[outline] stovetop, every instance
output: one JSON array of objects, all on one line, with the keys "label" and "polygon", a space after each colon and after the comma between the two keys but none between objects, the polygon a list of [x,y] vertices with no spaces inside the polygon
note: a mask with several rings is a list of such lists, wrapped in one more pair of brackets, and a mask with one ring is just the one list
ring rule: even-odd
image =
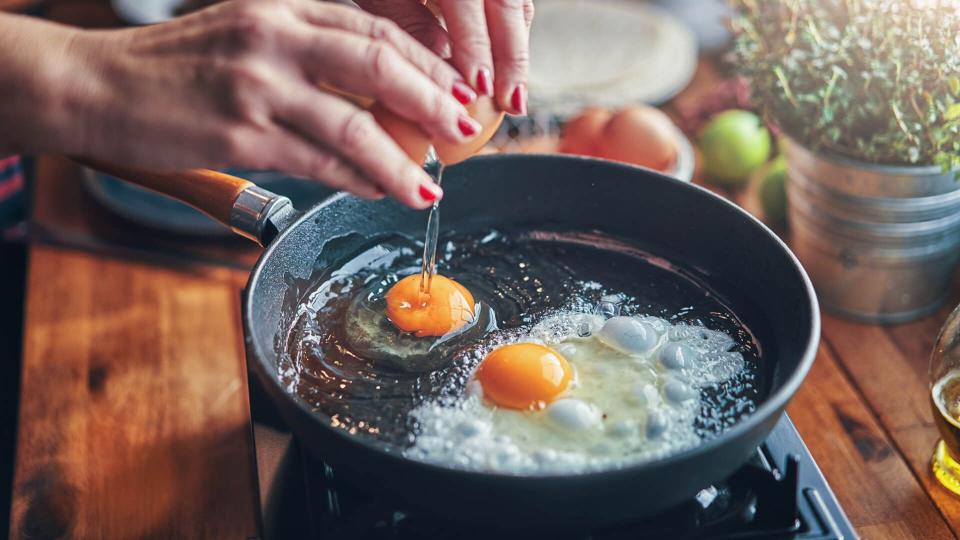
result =
[{"label": "stovetop", "polygon": [[[705,488],[691,500],[652,519],[642,520],[616,528],[568,535],[570,539],[616,540],[677,539],[780,539],[835,540],[857,538],[852,527],[791,421],[784,415],[771,434],[750,460],[727,480]],[[490,538],[473,527],[406,509],[403,504],[382,494],[361,491],[348,483],[332,468],[303,451],[289,434],[259,422],[254,425],[261,490],[262,526],[267,539],[299,538],[313,540],[368,539],[387,540],[467,538]]]}]

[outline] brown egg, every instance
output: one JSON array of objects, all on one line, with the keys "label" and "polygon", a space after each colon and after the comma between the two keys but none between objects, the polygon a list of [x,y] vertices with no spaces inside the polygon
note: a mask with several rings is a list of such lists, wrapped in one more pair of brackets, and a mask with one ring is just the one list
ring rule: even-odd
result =
[{"label": "brown egg", "polygon": [[481,132],[464,143],[453,143],[438,140],[434,142],[434,147],[441,162],[448,165],[455,164],[472,156],[487,144],[501,124],[505,113],[499,109],[491,98],[486,96],[480,96],[474,103],[466,107],[468,112],[482,127]]},{"label": "brown egg", "polygon": [[598,155],[603,158],[637,165],[664,172],[671,170],[677,160],[677,145],[674,125],[667,115],[655,108],[647,106],[631,106],[615,114],[605,126],[599,140]]},{"label": "brown egg", "polygon": [[564,125],[563,132],[558,151],[562,153],[590,156],[596,156],[598,151],[597,144],[606,125],[613,115],[610,110],[594,107],[590,107],[582,111]]},{"label": "brown egg", "polygon": [[444,164],[455,164],[476,154],[489,141],[500,125],[505,114],[497,108],[491,98],[482,96],[474,103],[466,107],[470,115],[481,124],[482,130],[478,135],[462,143],[452,143],[445,141],[431,141],[430,136],[416,125],[390,111],[379,102],[374,104],[370,110],[379,124],[416,163],[423,164],[428,148],[432,142],[439,158]]}]

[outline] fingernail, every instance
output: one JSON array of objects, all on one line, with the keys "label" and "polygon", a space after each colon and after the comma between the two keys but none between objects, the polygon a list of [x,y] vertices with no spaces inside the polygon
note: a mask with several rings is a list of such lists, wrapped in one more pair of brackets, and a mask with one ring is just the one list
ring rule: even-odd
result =
[{"label": "fingernail", "polygon": [[511,106],[516,114],[527,115],[527,104],[526,87],[524,83],[522,83],[516,86],[511,96]]},{"label": "fingernail", "polygon": [[493,96],[493,89],[492,76],[490,70],[484,67],[478,70],[476,77],[476,87],[478,92],[483,95],[489,96]]},{"label": "fingernail", "polygon": [[471,137],[479,133],[481,126],[473,119],[465,115],[458,116],[457,127],[464,136]]},{"label": "fingernail", "polygon": [[469,85],[462,81],[458,80],[453,83],[452,90],[452,94],[458,102],[464,105],[467,105],[475,101],[477,97],[476,93]]},{"label": "fingernail", "polygon": [[434,183],[425,183],[420,184],[419,191],[420,197],[427,202],[435,202],[441,198],[443,193],[442,189]]}]

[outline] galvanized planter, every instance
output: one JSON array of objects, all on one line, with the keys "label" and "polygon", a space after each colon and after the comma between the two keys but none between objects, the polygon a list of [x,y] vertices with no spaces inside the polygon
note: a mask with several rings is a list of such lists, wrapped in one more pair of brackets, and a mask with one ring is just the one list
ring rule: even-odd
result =
[{"label": "galvanized planter", "polygon": [[840,315],[867,322],[892,323],[914,320],[938,308],[948,296],[952,275],[960,256],[960,185],[954,172],[943,172],[939,166],[915,167],[877,165],[812,152],[788,139],[784,147],[788,164],[788,217],[790,221],[793,249],[809,273],[824,308]]}]

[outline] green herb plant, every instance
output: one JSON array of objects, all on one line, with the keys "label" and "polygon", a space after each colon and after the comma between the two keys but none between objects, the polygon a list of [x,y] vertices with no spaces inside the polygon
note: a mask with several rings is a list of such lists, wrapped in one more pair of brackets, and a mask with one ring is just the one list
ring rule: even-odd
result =
[{"label": "green herb plant", "polygon": [[948,170],[960,168],[960,19],[960,3],[955,0],[732,0],[740,15],[732,22],[737,36],[735,50],[740,71],[751,80],[753,97],[766,116],[797,142],[809,148],[867,162],[898,165],[940,165]]}]

